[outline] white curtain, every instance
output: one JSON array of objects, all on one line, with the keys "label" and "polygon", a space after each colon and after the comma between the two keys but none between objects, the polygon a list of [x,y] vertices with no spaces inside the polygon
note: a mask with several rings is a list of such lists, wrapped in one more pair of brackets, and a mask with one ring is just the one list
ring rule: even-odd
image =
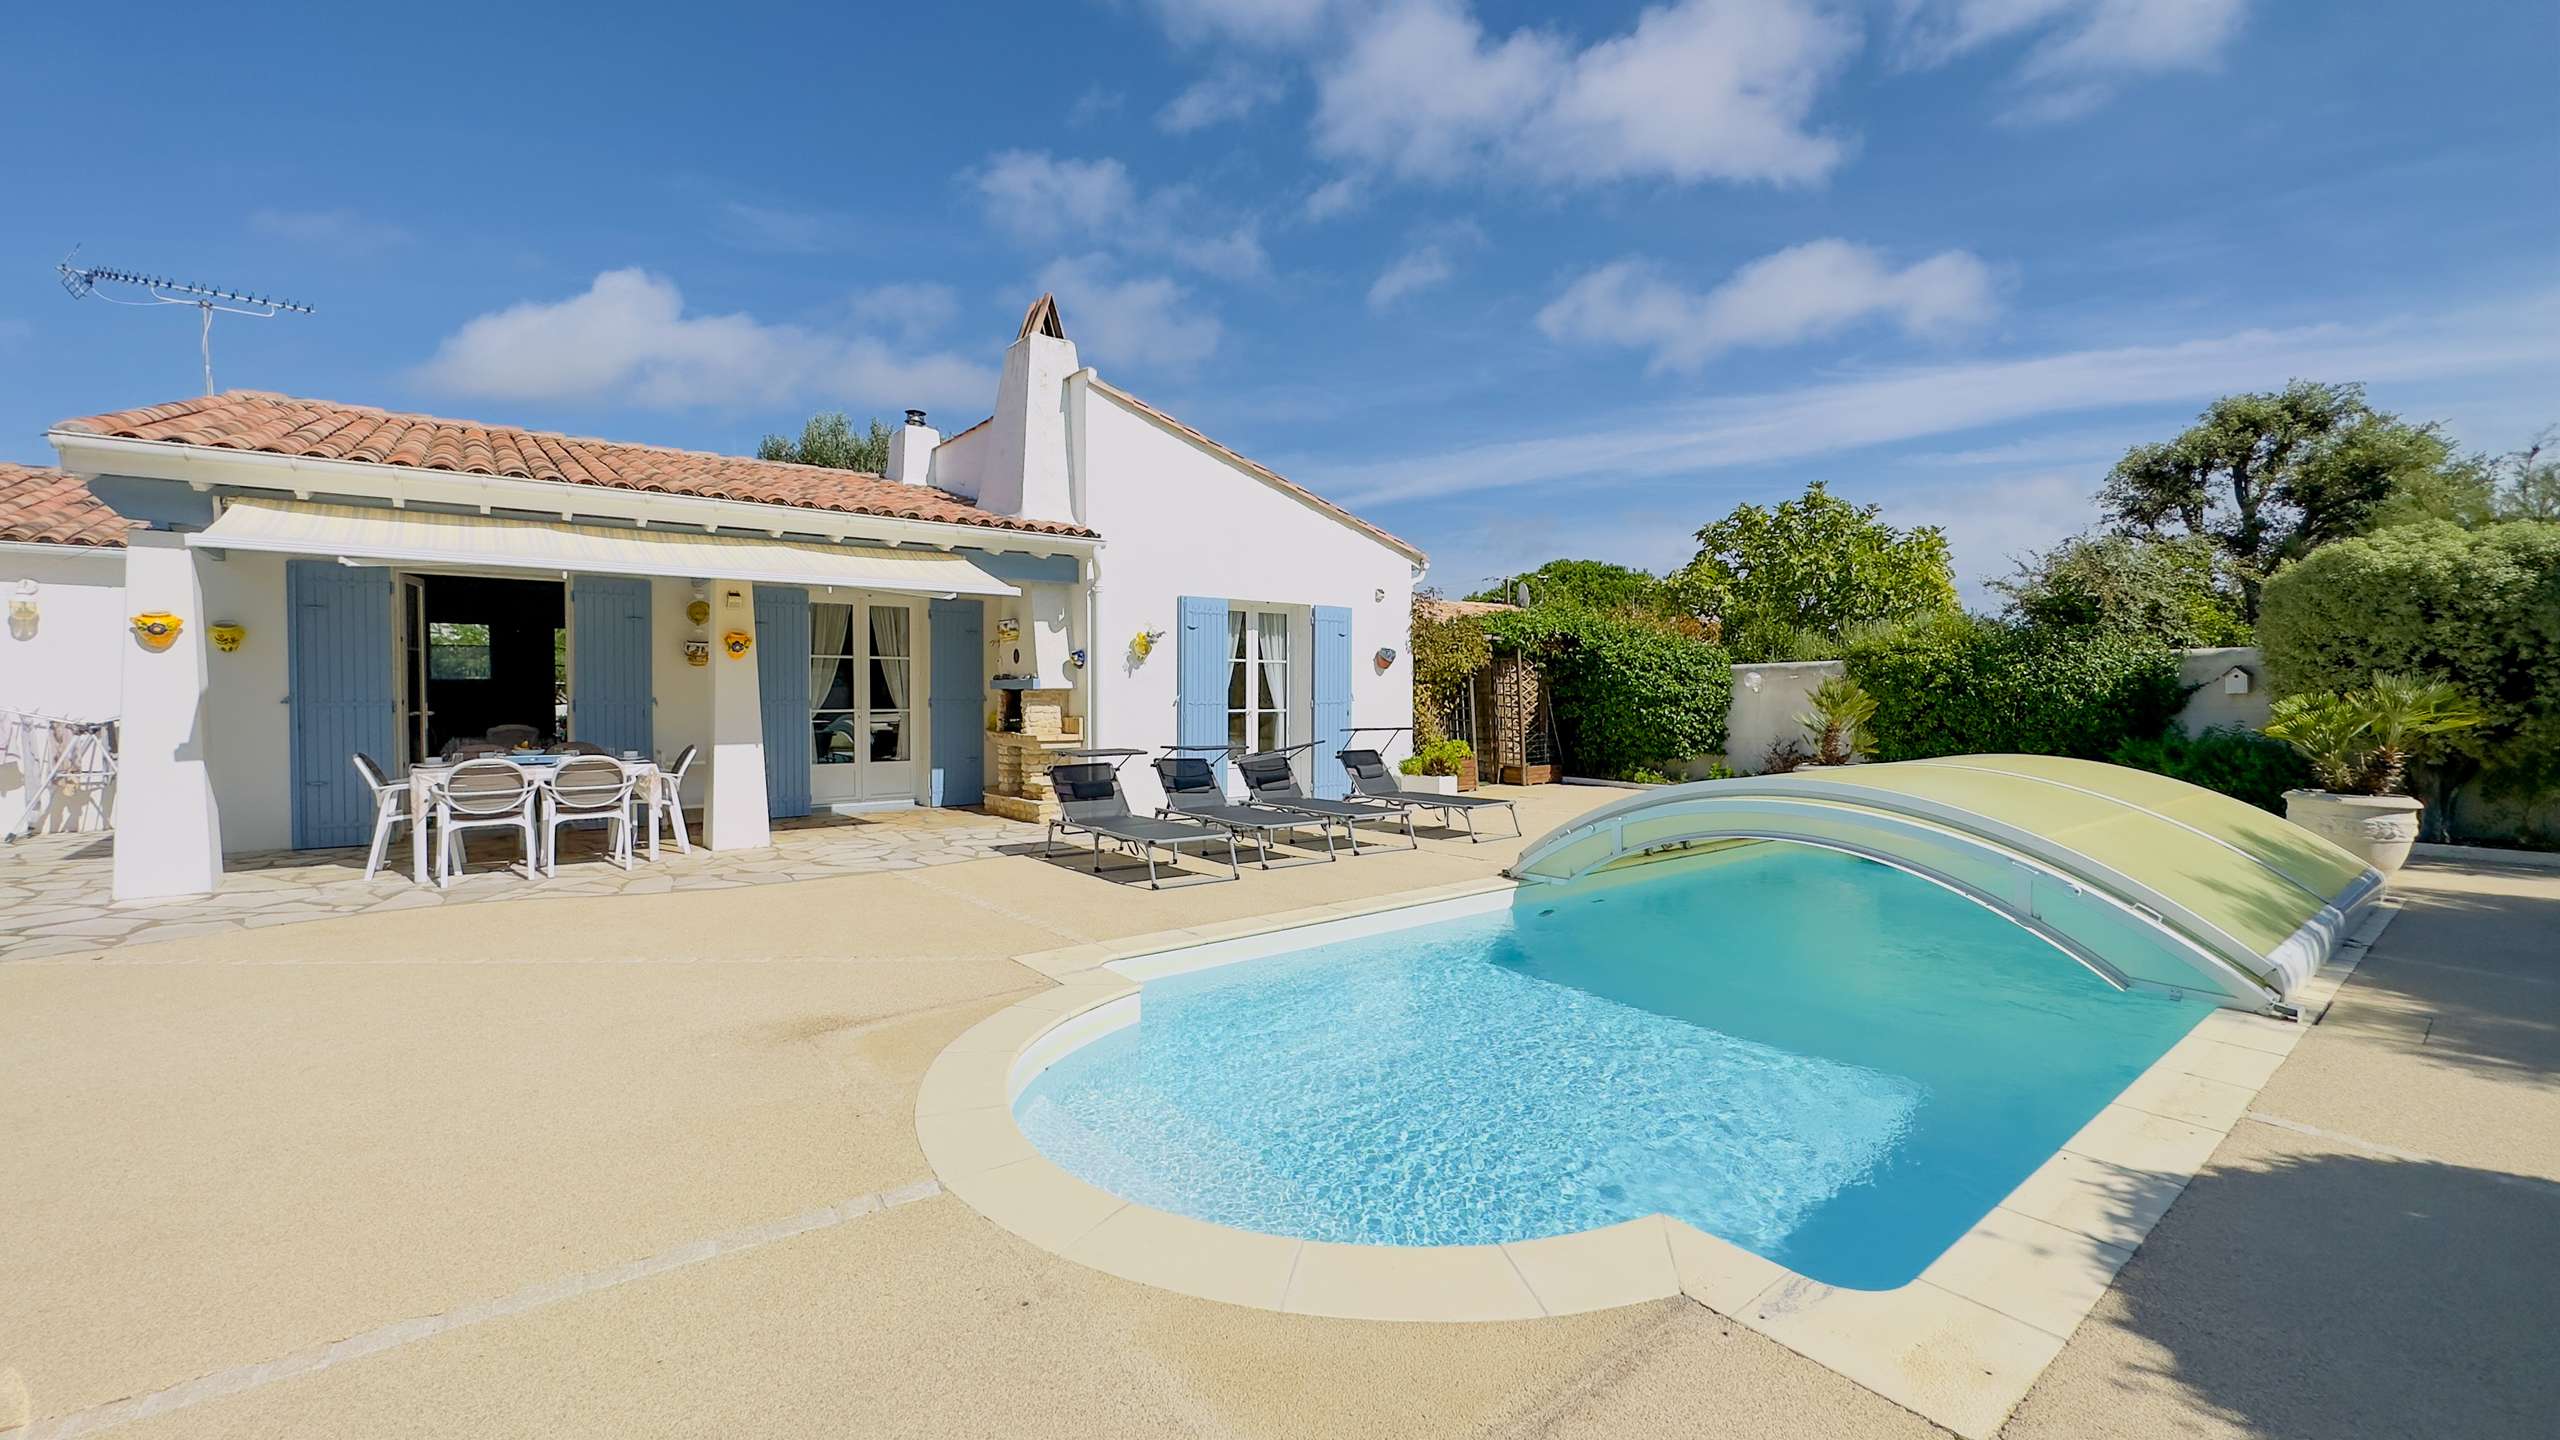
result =
[{"label": "white curtain", "polygon": [[872,696],[873,709],[904,711],[908,708],[909,676],[908,642],[909,612],[904,606],[874,606],[870,612],[872,652],[877,662],[872,671],[885,692]]},{"label": "white curtain", "polygon": [[852,685],[853,672],[847,657],[853,654],[854,605],[821,603],[812,605],[808,700],[812,710],[849,709],[856,705]]}]

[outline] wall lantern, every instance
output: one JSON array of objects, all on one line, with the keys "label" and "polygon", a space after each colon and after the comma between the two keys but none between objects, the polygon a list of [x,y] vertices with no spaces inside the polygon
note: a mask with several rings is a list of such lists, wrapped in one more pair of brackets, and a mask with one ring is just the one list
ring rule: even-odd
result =
[{"label": "wall lantern", "polygon": [[217,622],[209,627],[208,633],[216,649],[222,653],[234,653],[239,649],[247,633],[246,627],[237,623]]},{"label": "wall lantern", "polygon": [[183,620],[169,612],[142,612],[131,617],[130,623],[138,641],[145,649],[156,652],[168,650],[183,628]]},{"label": "wall lantern", "polygon": [[1746,672],[1742,680],[1743,688],[1747,691],[1754,694],[1759,693],[1763,686],[1763,678],[1761,673],[1755,670]]},{"label": "wall lantern", "polygon": [[741,630],[732,630],[724,634],[722,642],[724,649],[732,659],[742,658],[748,654],[753,644],[753,637],[751,633]]},{"label": "wall lantern", "polygon": [[2242,667],[2234,666],[2227,670],[2221,678],[2221,688],[2226,695],[2246,695],[2252,690],[2253,678],[2250,672]]}]

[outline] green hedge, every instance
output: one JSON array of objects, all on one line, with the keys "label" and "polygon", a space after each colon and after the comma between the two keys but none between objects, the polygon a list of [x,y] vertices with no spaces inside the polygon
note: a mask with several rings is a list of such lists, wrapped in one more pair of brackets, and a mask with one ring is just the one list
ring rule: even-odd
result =
[{"label": "green hedge", "polygon": [[1954,616],[1909,626],[1853,633],[1842,648],[1848,673],[1876,698],[1876,758],[1888,761],[1967,753],[2044,753],[2103,760],[2127,740],[2157,738],[2180,708],[2185,696],[2176,652],[2153,638],[2128,634],[2061,635],[1970,616]]},{"label": "green hedge", "polygon": [[2130,739],[2117,746],[2107,758],[2118,764],[2147,770],[2225,794],[2281,815],[2285,790],[2308,787],[2311,777],[2308,763],[2289,745],[2246,729],[2216,728],[2194,738],[2174,729],[2155,739]]},{"label": "green hedge", "polygon": [[1495,646],[1533,653],[1545,678],[1569,770],[1617,778],[1646,768],[1668,770],[1691,757],[1722,752],[1731,697],[1730,658],[1722,648],[1660,619],[1632,613],[1601,613],[1561,605],[1484,616],[1484,628]]},{"label": "green hedge", "polygon": [[2400,526],[2321,547],[2265,582],[2259,634],[2274,691],[2279,695],[2357,688],[2378,671],[2420,673],[2447,681],[2490,718],[2487,726],[2450,738],[2455,748],[2481,765],[2494,789],[2529,794],[2560,788],[2560,523],[2517,521],[2469,531],[2441,521]]}]

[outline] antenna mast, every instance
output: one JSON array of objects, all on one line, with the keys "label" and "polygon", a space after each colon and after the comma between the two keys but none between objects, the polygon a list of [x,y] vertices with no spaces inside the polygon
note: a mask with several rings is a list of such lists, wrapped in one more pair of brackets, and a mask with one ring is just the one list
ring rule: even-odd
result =
[{"label": "antenna mast", "polygon": [[[200,347],[206,395],[215,394],[210,342],[214,314],[221,313],[263,319],[286,313],[314,314],[311,307],[274,297],[182,282],[167,278],[101,267],[79,267],[74,264],[78,247],[56,267],[63,287],[74,298],[92,297],[123,305],[192,305],[201,315]],[[101,283],[132,287],[143,292],[146,299],[126,299],[96,290]]]}]

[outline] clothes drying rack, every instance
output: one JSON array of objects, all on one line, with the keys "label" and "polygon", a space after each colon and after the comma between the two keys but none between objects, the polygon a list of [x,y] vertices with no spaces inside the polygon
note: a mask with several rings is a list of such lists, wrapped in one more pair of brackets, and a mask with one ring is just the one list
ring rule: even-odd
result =
[{"label": "clothes drying rack", "polygon": [[0,836],[9,845],[36,831],[60,792],[86,790],[102,797],[117,773],[117,720],[85,720],[0,708],[0,760],[15,760],[25,777],[20,814]]}]

